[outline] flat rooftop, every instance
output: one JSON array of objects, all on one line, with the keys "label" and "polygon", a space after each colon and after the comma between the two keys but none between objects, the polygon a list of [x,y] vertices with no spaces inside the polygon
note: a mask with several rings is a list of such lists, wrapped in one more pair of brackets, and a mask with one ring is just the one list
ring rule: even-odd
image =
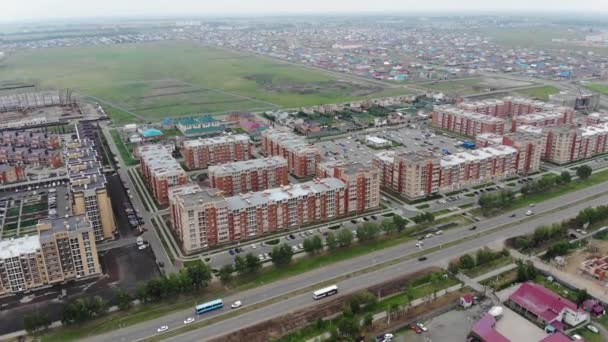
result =
[{"label": "flat rooftop", "polygon": [[507,307],[503,306],[503,312],[501,317],[497,321],[494,327],[498,332],[513,342],[520,341],[539,341],[549,335],[545,331]]},{"label": "flat rooftop", "polygon": [[303,197],[319,193],[324,193],[333,190],[343,189],[345,185],[342,181],[336,178],[326,178],[319,180],[315,180],[307,182],[270,189],[259,192],[254,192],[225,198],[230,210],[237,210],[250,207],[274,202],[278,202],[294,198]]},{"label": "flat rooftop", "polygon": [[465,162],[478,161],[489,159],[496,157],[511,155],[511,154],[515,155],[517,152],[517,150],[509,146],[499,146],[495,147],[487,147],[475,150],[456,153],[452,155],[442,157],[440,162],[442,167],[446,167],[458,165]]},{"label": "flat rooftop", "polygon": [[213,174],[219,176],[231,174],[237,172],[243,172],[252,170],[256,169],[267,168],[274,168],[283,166],[287,167],[287,161],[285,158],[278,156],[274,156],[272,157],[264,158],[233,162],[219,165],[214,165],[209,167],[208,170],[209,174]]},{"label": "flat rooftop", "polygon": [[166,176],[186,174],[181,165],[177,162],[166,148],[161,145],[155,144],[151,145],[139,146],[139,155],[148,169],[156,176]]},{"label": "flat rooftop", "polygon": [[26,236],[12,239],[5,239],[0,241],[0,259],[4,259],[16,257],[25,254],[35,253],[36,251],[41,249],[41,244],[38,235],[34,235],[30,236]]},{"label": "flat rooftop", "polygon": [[608,133],[608,123],[603,123],[598,125],[581,127],[582,135],[585,136],[591,136],[599,134],[604,134]]},{"label": "flat rooftop", "polygon": [[471,111],[464,110],[450,105],[441,105],[439,106],[435,106],[434,110],[439,112],[448,113],[460,117],[464,117],[472,119],[478,121],[488,123],[493,123],[498,124],[506,122],[504,119],[484,114]]},{"label": "flat rooftop", "polygon": [[51,219],[43,219],[39,221],[40,225],[48,229],[40,229],[40,236],[52,235],[52,234],[60,232],[68,232],[86,230],[91,229],[91,222],[87,219],[85,214],[80,215],[74,215],[66,217],[62,217]]},{"label": "flat rooftop", "polygon": [[223,144],[230,143],[245,143],[250,141],[249,135],[244,134],[239,134],[235,135],[225,135],[217,137],[203,138],[195,139],[191,140],[187,140],[183,142],[184,147],[194,148],[204,146],[210,146]]}]

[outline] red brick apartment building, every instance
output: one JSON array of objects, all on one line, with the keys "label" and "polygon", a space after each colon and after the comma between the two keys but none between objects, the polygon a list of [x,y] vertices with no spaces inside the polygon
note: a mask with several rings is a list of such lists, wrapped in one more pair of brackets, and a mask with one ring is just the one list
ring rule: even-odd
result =
[{"label": "red brick apartment building", "polygon": [[169,203],[168,194],[169,188],[178,185],[182,185],[189,182],[188,176],[181,166],[162,145],[143,145],[138,148],[137,154],[140,159],[140,165],[144,180],[152,191],[153,196],[160,205],[165,205]]},{"label": "red brick apartment building", "polygon": [[5,164],[1,164],[0,167],[0,184],[6,184],[24,181],[27,179],[24,167],[20,166],[13,166]]},{"label": "red brick apartment building", "polygon": [[483,134],[476,137],[476,144],[477,148],[489,147],[491,146],[495,147],[503,145],[515,148],[518,152],[515,163],[517,173],[525,175],[540,170],[540,161],[543,155],[545,147],[545,140],[541,134],[521,131],[517,132],[509,133],[502,136],[491,134]]},{"label": "red brick apartment building", "polygon": [[19,165],[48,166],[54,168],[56,168],[63,165],[62,153],[60,149],[51,150],[44,148],[21,147],[5,146],[0,146],[0,164]]},{"label": "red brick apartment building", "polygon": [[223,195],[228,196],[255,191],[259,191],[282,186],[288,184],[288,167],[286,158],[278,156],[265,158],[234,162],[209,167],[209,178],[211,182],[211,186],[222,191]]},{"label": "red brick apartment building", "polygon": [[408,198],[418,198],[431,195],[441,191],[454,191],[469,186],[483,183],[516,174],[516,158],[519,151],[509,146],[485,147],[477,150],[462,152],[447,156],[440,157],[428,151],[408,152],[391,154],[387,153],[379,153],[374,158],[373,163],[381,172],[381,184],[392,190],[397,192]]},{"label": "red brick apartment building", "polygon": [[508,96],[503,98],[502,100],[494,99],[472,102],[461,102],[456,106],[466,111],[479,113],[490,116],[502,118],[513,117],[535,113],[544,112],[558,112],[566,114],[566,116],[573,117],[574,113],[574,109],[561,106],[558,106],[540,101],[523,98],[512,97]]},{"label": "red brick apartment building", "polygon": [[479,134],[486,133],[504,134],[505,130],[505,120],[500,118],[474,112],[467,111],[448,105],[435,106],[432,115],[432,126],[450,131],[467,136],[474,137]]},{"label": "red brick apartment building", "polygon": [[26,131],[5,131],[0,133],[0,145],[5,145],[17,147],[30,147],[34,148],[57,149],[61,147],[61,139],[58,134]]},{"label": "red brick apartment building", "polygon": [[327,162],[317,164],[317,177],[322,178],[333,177],[341,180],[346,184],[345,207],[347,213],[360,212],[371,209],[376,208],[380,205],[380,170],[373,167],[368,167],[360,163]]},{"label": "red brick apartment building", "polygon": [[187,168],[191,170],[206,168],[211,165],[222,164],[235,161],[248,160],[252,158],[252,147],[250,139],[248,135],[241,134],[239,135],[231,135],[209,138],[201,138],[194,140],[184,140],[182,154],[184,158]]},{"label": "red brick apartment building", "polygon": [[218,190],[202,190],[196,186],[176,187],[170,190],[170,208],[173,221],[173,228],[180,239],[183,250],[187,253],[234,241],[240,241],[283,230],[291,229],[304,225],[328,220],[345,215],[345,185],[341,180],[334,178],[328,178],[229,197],[222,197]]},{"label": "red brick apartment building", "polygon": [[266,155],[271,156],[281,156],[288,160],[289,171],[298,177],[306,177],[314,175],[316,171],[316,166],[321,160],[321,152],[316,146],[307,143],[300,137],[290,132],[269,129],[262,132],[262,148]]}]

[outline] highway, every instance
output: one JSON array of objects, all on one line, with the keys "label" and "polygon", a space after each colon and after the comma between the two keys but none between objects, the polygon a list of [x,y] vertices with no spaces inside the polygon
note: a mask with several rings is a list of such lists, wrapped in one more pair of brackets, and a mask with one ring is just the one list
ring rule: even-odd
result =
[{"label": "highway", "polygon": [[[477,223],[478,228],[472,232],[466,227],[445,231],[444,234],[425,241],[425,248],[446,244],[452,241],[470,236],[470,239],[454,246],[445,248],[428,254],[428,260],[420,263],[416,259],[403,261],[373,272],[358,275],[338,283],[342,294],[368,287],[431,265],[445,265],[446,261],[454,257],[489,244],[498,242],[510,237],[530,232],[538,226],[554,223],[574,216],[583,208],[605,204],[608,200],[608,183],[573,192],[538,204],[534,207],[535,215],[526,219],[524,215],[528,208],[516,210],[517,218],[511,218],[509,213]],[[242,300],[244,307],[277,296],[305,288],[388,261],[398,259],[419,251],[413,241],[401,245],[334,264],[231,296],[223,299],[228,305],[236,300]],[[266,320],[314,303],[309,293],[304,295],[295,295],[286,300],[204,327],[172,339],[180,341],[199,341],[214,336],[228,333],[234,330]],[[194,316],[193,308],[170,314],[158,319],[152,320],[86,339],[90,341],[136,341],[155,335],[157,327],[168,324],[170,330],[181,327],[185,318]],[[506,229],[496,231],[477,237],[473,237],[480,232],[512,222],[514,220],[525,220]],[[229,307],[207,314],[196,319],[206,319],[227,312]],[[597,195],[602,196],[591,200],[587,198]],[[553,213],[554,208],[561,208]]]}]

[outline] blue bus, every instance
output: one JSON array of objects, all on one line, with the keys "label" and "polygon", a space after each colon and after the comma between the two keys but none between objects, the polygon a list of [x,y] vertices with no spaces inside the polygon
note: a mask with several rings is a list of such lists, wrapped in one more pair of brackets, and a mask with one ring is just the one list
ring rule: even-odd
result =
[{"label": "blue bus", "polygon": [[198,305],[195,308],[195,312],[200,315],[201,314],[218,309],[223,308],[223,300],[221,299],[217,299],[212,301]]}]

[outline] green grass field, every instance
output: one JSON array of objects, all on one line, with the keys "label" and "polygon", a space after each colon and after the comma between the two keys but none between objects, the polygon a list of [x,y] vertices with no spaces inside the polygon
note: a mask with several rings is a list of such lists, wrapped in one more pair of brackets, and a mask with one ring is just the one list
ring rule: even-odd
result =
[{"label": "green grass field", "polygon": [[521,90],[515,91],[516,94],[521,95],[545,101],[549,100],[549,95],[551,95],[559,93],[559,89],[555,87],[551,86],[543,86]]},{"label": "green grass field", "polygon": [[207,47],[191,42],[166,42],[89,47],[25,50],[9,54],[0,65],[0,82],[16,81],[33,83],[42,88],[57,89],[70,88],[97,98],[110,109],[107,113],[121,123],[137,120],[128,111],[148,120],[202,113],[218,113],[237,110],[264,110],[282,107],[296,107],[330,103],[345,102],[355,99],[406,94],[407,90],[380,86],[376,84],[347,82],[327,73],[278,62],[265,58],[213,47]]},{"label": "green grass field", "polygon": [[608,94],[608,84],[596,83],[592,83],[586,86],[586,87],[593,91],[603,94]]}]

